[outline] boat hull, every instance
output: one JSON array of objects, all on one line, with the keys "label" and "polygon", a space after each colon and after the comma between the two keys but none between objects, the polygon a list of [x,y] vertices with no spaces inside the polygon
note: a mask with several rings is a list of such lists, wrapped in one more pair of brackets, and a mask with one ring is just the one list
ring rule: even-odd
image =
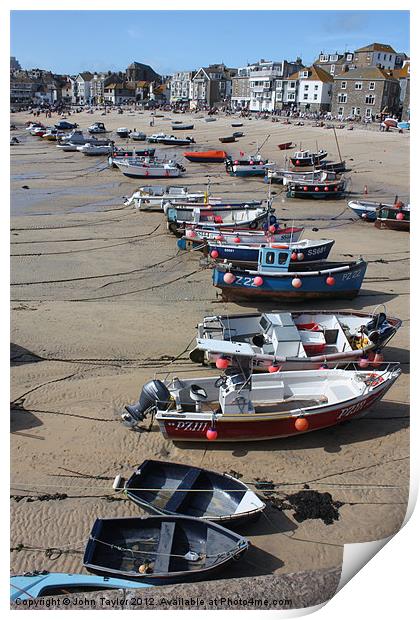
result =
[{"label": "boat hull", "polygon": [[[217,252],[218,256],[216,258],[219,262],[227,260],[239,265],[257,265],[259,254],[259,247],[251,248],[241,247],[241,245],[233,246],[226,246],[222,244],[215,244],[209,241],[207,243],[209,255],[213,251]],[[325,260],[328,256],[335,241],[329,241],[324,243],[320,243],[316,246],[297,248],[296,252],[303,254],[303,258],[298,262],[307,262]]]},{"label": "boat hull", "polygon": [[[317,275],[306,274],[298,269],[294,272],[289,272],[282,274],[261,273],[263,282],[259,287],[254,283],[254,279],[259,273],[232,268],[231,272],[235,277],[234,283],[228,284],[224,281],[225,269],[217,266],[213,270],[213,285],[222,290],[222,300],[228,301],[257,299],[259,301],[265,299],[269,301],[279,299],[287,301],[300,301],[308,299],[328,299],[332,298],[351,299],[357,296],[361,287],[366,270],[367,264],[362,260],[351,264],[347,270],[335,272],[332,268],[329,272],[328,262]],[[326,281],[331,272],[334,278],[334,285],[328,285]],[[298,288],[294,288],[292,282],[298,277],[302,285]]]},{"label": "boat hull", "polygon": [[165,437],[175,442],[180,441],[208,441],[206,434],[208,430],[213,429],[217,430],[217,437],[214,441],[218,442],[255,441],[285,438],[331,427],[350,420],[362,417],[377,400],[381,399],[395,380],[387,381],[383,388],[377,388],[375,392],[356,402],[351,401],[339,406],[334,405],[330,409],[320,412],[306,413],[305,418],[309,424],[307,431],[298,431],[295,426],[296,419],[300,415],[279,415],[264,419],[264,415],[242,416],[240,420],[233,420],[220,415],[215,424],[211,420],[195,421],[193,414],[190,419],[187,413],[182,420],[172,420],[158,419],[159,427]]}]

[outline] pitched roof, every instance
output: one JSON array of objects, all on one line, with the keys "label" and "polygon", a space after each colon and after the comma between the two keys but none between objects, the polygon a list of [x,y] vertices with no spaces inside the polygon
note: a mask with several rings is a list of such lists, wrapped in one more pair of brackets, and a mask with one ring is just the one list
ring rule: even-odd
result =
[{"label": "pitched roof", "polygon": [[367,52],[374,51],[383,52],[387,52],[396,54],[395,50],[390,45],[378,43],[373,43],[371,44],[366,46],[355,50],[355,53],[360,52]]},{"label": "pitched roof", "polygon": [[299,71],[296,72],[288,76],[286,79],[289,80],[295,81],[299,79]]},{"label": "pitched roof", "polygon": [[91,81],[93,78],[93,74],[90,72],[82,72],[77,75],[81,77],[86,81]]},{"label": "pitched roof", "polygon": [[309,72],[309,77],[304,79],[326,82],[333,82],[334,79],[332,75],[320,67],[315,65],[313,65],[307,69]]},{"label": "pitched roof", "polygon": [[410,76],[410,62],[408,62],[400,69],[394,69],[392,73],[394,78],[400,79],[409,78]]},{"label": "pitched roof", "polygon": [[356,79],[363,80],[371,79],[369,80],[395,80],[394,71],[382,69],[378,67],[363,67],[361,68],[357,68],[340,74],[334,77],[335,80],[342,80],[347,79],[352,80]]}]

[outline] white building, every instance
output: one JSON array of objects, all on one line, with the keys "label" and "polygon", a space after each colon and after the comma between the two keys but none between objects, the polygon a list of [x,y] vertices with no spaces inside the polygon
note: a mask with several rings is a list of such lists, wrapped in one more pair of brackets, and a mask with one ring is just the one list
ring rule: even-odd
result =
[{"label": "white building", "polygon": [[275,83],[277,78],[282,78],[284,73],[283,68],[283,62],[276,62],[262,60],[250,66],[249,80],[250,96],[250,102],[249,109],[256,112],[271,111],[275,110]]},{"label": "white building", "polygon": [[78,74],[73,84],[73,90],[72,103],[77,104],[89,104],[91,101],[91,83],[94,77],[92,73],[88,72],[83,72]]},{"label": "white building", "polygon": [[334,79],[332,75],[319,67],[313,65],[310,67],[306,67],[300,70],[297,76],[298,80],[297,99],[298,106],[301,111],[314,111],[325,112],[331,109],[332,94]]},{"label": "white building", "polygon": [[398,54],[389,44],[373,43],[369,45],[355,50],[354,55],[354,65],[358,68],[370,67],[375,67],[379,66],[384,69],[395,69],[396,61]]},{"label": "white building", "polygon": [[172,104],[184,102],[188,102],[191,98],[192,80],[195,71],[181,71],[175,73],[172,77],[170,81],[170,103]]}]

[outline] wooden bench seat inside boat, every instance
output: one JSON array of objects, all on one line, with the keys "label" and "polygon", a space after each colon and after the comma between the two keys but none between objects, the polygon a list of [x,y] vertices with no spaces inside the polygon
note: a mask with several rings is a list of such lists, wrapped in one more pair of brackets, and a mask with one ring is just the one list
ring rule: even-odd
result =
[{"label": "wooden bench seat inside boat", "polygon": [[168,573],[170,560],[171,560],[171,553],[176,523],[174,522],[163,522],[161,526],[160,536],[153,572],[156,573]]},{"label": "wooden bench seat inside boat", "polygon": [[190,469],[184,477],[171,497],[165,506],[165,510],[171,512],[177,512],[182,503],[185,499],[189,491],[193,486],[200,474],[200,470],[196,469]]}]

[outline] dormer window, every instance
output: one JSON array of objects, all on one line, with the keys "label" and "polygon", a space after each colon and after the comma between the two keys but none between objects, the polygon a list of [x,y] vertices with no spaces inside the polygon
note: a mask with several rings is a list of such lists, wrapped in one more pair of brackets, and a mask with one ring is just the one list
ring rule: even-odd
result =
[{"label": "dormer window", "polygon": [[300,77],[303,78],[307,78],[309,74],[308,75],[308,71],[301,71],[300,73]]},{"label": "dormer window", "polygon": [[320,62],[328,62],[328,55],[322,55],[324,54],[320,55]]},{"label": "dormer window", "polygon": [[332,62],[336,62],[338,59],[338,55],[336,54],[332,54],[334,55],[330,55],[329,60]]},{"label": "dormer window", "polygon": [[351,61],[353,58],[353,54],[349,53],[351,54],[347,54],[346,56],[346,60],[348,61]]}]

